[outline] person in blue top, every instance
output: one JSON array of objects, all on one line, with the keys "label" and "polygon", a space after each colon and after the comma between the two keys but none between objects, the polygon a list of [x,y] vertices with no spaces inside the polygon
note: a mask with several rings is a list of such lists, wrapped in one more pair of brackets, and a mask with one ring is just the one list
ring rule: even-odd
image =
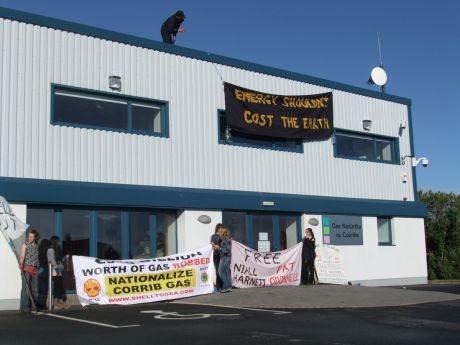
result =
[{"label": "person in blue top", "polygon": [[220,254],[219,250],[221,242],[221,238],[220,237],[219,232],[223,225],[222,223],[218,223],[215,227],[215,233],[211,236],[210,241],[211,244],[213,249],[213,261],[216,272],[216,282],[215,287],[217,291],[220,291],[222,287],[222,281],[218,272],[219,265],[220,259]]}]

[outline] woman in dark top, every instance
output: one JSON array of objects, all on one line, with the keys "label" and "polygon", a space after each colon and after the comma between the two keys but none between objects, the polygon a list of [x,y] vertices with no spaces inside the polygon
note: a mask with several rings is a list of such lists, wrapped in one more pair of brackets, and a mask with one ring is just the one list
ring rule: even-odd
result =
[{"label": "woman in dark top", "polygon": [[218,271],[223,283],[222,287],[221,292],[222,293],[230,292],[232,287],[231,270],[230,266],[231,264],[231,245],[232,243],[230,231],[227,228],[223,227],[219,231],[219,233],[221,240],[219,251],[220,253],[220,258],[219,267]]},{"label": "woman in dark top", "polygon": [[38,248],[39,261],[38,282],[38,294],[37,303],[39,307],[46,308],[46,302],[48,294],[48,286],[49,274],[47,253],[49,246],[49,239],[42,239]]},{"label": "woman in dark top", "polygon": [[63,269],[62,258],[62,250],[60,244],[60,240],[58,236],[53,236],[50,238],[49,247],[47,254],[48,261],[51,265],[53,285],[53,294],[55,301],[54,306],[60,308],[66,307],[64,304],[67,299],[63,285],[62,273]]},{"label": "woman in dark top", "polygon": [[302,252],[302,266],[301,281],[303,285],[309,284],[313,284],[314,280],[314,263],[316,256],[315,247],[316,247],[314,234],[311,228],[307,228],[305,231],[305,236],[302,241],[303,245]]},{"label": "woman in dark top", "polygon": [[213,249],[213,261],[216,272],[216,281],[215,288],[217,291],[221,290],[222,286],[222,281],[221,279],[218,271],[220,259],[220,254],[219,250],[221,242],[221,238],[220,237],[219,232],[222,227],[224,227],[222,223],[218,223],[215,228],[215,233],[211,236],[210,241],[211,244]]}]

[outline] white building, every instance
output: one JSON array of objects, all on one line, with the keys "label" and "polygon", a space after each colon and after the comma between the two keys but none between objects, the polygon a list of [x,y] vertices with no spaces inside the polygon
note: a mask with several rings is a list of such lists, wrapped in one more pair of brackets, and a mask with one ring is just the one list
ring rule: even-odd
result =
[{"label": "white building", "polygon": [[[222,222],[228,226],[237,240],[256,248],[260,233],[267,233],[273,250],[279,250],[297,243],[306,227],[313,227],[319,244],[326,238],[341,248],[348,280],[370,285],[411,284],[427,282],[423,217],[427,209],[417,200],[415,171],[407,157],[414,155],[410,100],[343,84],[96,28],[6,9],[0,9],[0,192],[12,205],[18,216],[40,232],[42,238],[58,235],[63,241],[63,253],[112,258],[158,256],[206,245],[216,223]],[[332,92],[334,99],[334,134],[330,139],[321,141],[269,140],[232,133],[231,138],[226,137],[223,81],[271,94],[304,95]],[[20,281],[17,263],[0,236],[0,257],[3,282],[0,286],[0,309],[13,309],[19,306]],[[333,222],[358,224],[358,242],[330,239]],[[109,88],[109,76],[120,76],[121,91]],[[204,224],[197,220],[200,215],[209,215],[212,223]],[[66,288],[72,290],[72,274],[68,271]],[[363,120],[372,120],[370,131],[363,128]],[[313,217],[320,223],[315,226],[308,224]]]}]

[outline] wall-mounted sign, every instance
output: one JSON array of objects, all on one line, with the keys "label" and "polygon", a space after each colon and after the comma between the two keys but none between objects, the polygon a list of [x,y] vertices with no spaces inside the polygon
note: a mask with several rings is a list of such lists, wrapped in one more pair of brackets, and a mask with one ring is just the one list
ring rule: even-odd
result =
[{"label": "wall-mounted sign", "polygon": [[288,96],[268,94],[243,88],[229,83],[224,83],[227,125],[231,128],[240,132],[262,136],[319,140],[329,138],[333,131],[333,106],[332,93],[301,96]]},{"label": "wall-mounted sign", "polygon": [[323,215],[322,219],[323,231],[323,244],[328,245],[328,244],[335,245],[363,245],[362,217],[356,216],[330,215]]}]

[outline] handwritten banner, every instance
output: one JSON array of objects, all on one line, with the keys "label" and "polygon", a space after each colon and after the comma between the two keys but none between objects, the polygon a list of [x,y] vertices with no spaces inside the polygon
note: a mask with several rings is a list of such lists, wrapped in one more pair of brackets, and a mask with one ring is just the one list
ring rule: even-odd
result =
[{"label": "handwritten banner", "polygon": [[316,246],[316,255],[315,266],[318,277],[319,283],[334,284],[341,284],[345,285],[349,283],[346,277],[341,254],[340,249],[337,247],[328,245]]},{"label": "handwritten banner", "polygon": [[213,251],[210,245],[195,251],[186,252],[160,258],[136,260],[105,260],[80,256],[73,256],[73,263],[78,297],[80,302],[83,306],[91,304],[133,304],[153,302],[187,297],[211,293],[214,289],[214,270],[212,258]]},{"label": "handwritten banner", "polygon": [[20,257],[21,253],[22,246],[25,241],[25,237],[24,235],[28,227],[28,225],[22,222],[20,219],[16,217],[12,209],[6,200],[0,195],[0,231],[5,237],[8,243],[11,248],[15,253],[17,257]]},{"label": "handwritten banner", "polygon": [[278,252],[258,252],[236,241],[232,241],[232,258],[231,262],[232,280],[233,286],[240,288],[245,288],[269,286],[300,285],[301,269],[301,264],[302,242],[289,249]]},{"label": "handwritten banner", "polygon": [[229,83],[224,83],[226,113],[227,123],[230,128],[239,132],[262,136],[288,138],[294,138],[308,140],[320,140],[329,138],[333,132],[333,101],[331,92],[320,94],[304,96],[287,96],[268,94],[243,88]]}]

